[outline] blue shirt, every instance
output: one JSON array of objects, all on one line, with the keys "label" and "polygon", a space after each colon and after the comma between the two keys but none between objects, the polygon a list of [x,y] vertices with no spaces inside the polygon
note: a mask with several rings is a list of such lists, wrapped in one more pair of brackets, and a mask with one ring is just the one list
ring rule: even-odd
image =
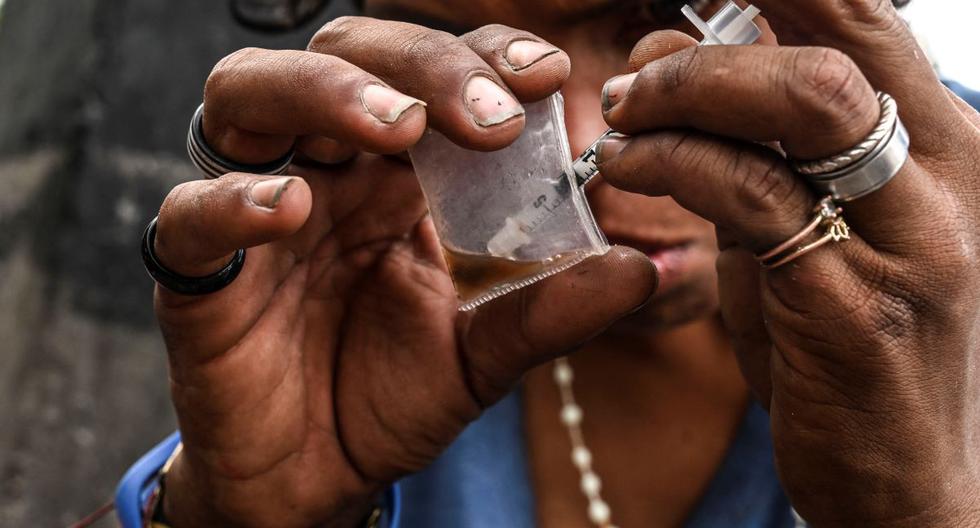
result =
[{"label": "blue shirt", "polygon": [[[535,506],[528,473],[520,395],[515,392],[489,410],[475,422],[428,468],[399,482],[401,497],[401,517],[397,528],[460,527],[471,528],[535,528]],[[760,406],[752,404],[747,411],[736,437],[706,493],[686,524],[690,528],[724,527],[729,528],[790,528],[794,526],[790,505],[776,478],[767,414]]]}]

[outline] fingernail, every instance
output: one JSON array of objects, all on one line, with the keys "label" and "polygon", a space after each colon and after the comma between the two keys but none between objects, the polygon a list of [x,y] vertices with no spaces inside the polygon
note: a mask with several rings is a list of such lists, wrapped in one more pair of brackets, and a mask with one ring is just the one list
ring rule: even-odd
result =
[{"label": "fingernail", "polygon": [[597,147],[597,164],[600,165],[617,157],[622,150],[629,144],[629,137],[618,133],[609,134],[609,135],[601,141]]},{"label": "fingernail", "polygon": [[415,105],[425,106],[425,103],[419,100],[405,95],[385,86],[374,84],[366,85],[361,93],[362,102],[366,110],[379,120],[388,124],[396,122],[405,111]]},{"label": "fingernail", "polygon": [[638,73],[630,73],[632,74],[621,75],[613,78],[606,82],[603,88],[602,95],[602,103],[603,111],[608,111],[622,100],[628,92],[630,87]]},{"label": "fingernail", "polygon": [[481,126],[486,127],[502,123],[512,118],[524,114],[524,108],[508,93],[504,89],[488,78],[477,74],[469,80],[464,89],[465,104],[476,123]]},{"label": "fingernail", "polygon": [[519,40],[511,43],[507,48],[505,52],[505,59],[513,70],[518,71],[528,68],[548,56],[558,53],[559,50],[550,45],[539,42],[527,40]]},{"label": "fingernail", "polygon": [[257,206],[270,209],[274,209],[280,201],[283,194],[294,178],[289,177],[258,181],[258,182],[252,185],[249,194],[251,201]]}]

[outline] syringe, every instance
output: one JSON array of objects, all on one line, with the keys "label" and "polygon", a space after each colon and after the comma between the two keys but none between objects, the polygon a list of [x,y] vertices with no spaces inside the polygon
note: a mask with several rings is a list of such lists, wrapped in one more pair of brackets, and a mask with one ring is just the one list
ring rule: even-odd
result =
[{"label": "syringe", "polygon": [[[516,214],[507,218],[503,226],[490,240],[487,245],[490,254],[500,257],[511,257],[516,250],[532,241],[530,234],[552,216],[552,211],[567,200],[572,190],[567,176],[563,173],[555,185],[544,189],[538,197]],[[734,1],[730,1],[706,22],[688,4],[682,8],[682,12],[704,36],[699,45],[748,45],[756,42],[763,32],[754,22],[754,18],[760,14],[760,10],[751,4],[743,10]],[[577,187],[585,186],[599,171],[596,162],[598,143],[616,133],[610,128],[603,134],[572,163],[572,179]]]}]

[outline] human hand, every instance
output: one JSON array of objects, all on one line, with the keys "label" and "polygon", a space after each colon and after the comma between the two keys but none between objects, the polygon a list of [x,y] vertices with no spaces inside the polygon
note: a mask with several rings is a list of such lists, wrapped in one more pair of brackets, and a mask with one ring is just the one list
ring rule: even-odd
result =
[{"label": "human hand", "polygon": [[175,526],[203,525],[292,526],[348,526],[364,519],[376,495],[393,480],[428,464],[486,407],[502,397],[526,370],[572,348],[646,301],[654,288],[655,274],[646,256],[621,247],[470,313],[458,313],[456,296],[411,166],[394,155],[415,143],[428,123],[462,145],[487,151],[505,146],[520,134],[524,122],[519,102],[540,99],[556,91],[569,73],[569,57],[535,36],[501,26],[487,26],[460,38],[414,25],[348,17],[325,25],[305,51],[241,50],[222,61],[210,76],[205,93],[204,131],[210,145],[222,155],[241,163],[260,163],[281,157],[295,143],[299,157],[286,178],[238,174],[180,185],[168,196],[159,216],[155,250],[163,264],[181,274],[200,277],[222,267],[238,247],[249,248],[243,273],[224,290],[202,297],[185,297],[157,287],[156,309],[169,351],[173,397],[185,446],[168,475],[164,509]]},{"label": "human hand", "polygon": [[[943,87],[903,21],[888,2],[866,0],[790,2],[759,0],[782,46],[696,47],[693,39],[672,31],[648,35],[634,49],[630,61],[636,77],[620,77],[607,83],[607,123],[633,138],[607,141],[600,148],[600,170],[607,181],[625,190],[673,198],[683,206],[716,224],[721,252],[718,263],[723,314],[747,381],[770,412],[778,471],[795,507],[813,526],[971,526],[980,524],[980,382],[977,335],[980,330],[980,236],[976,227],[980,217],[980,120],[977,113]],[[911,157],[894,180],[873,194],[844,205],[844,216],[852,229],[850,242],[825,246],[785,266],[763,272],[754,257],[786,241],[809,222],[817,197],[790,167],[782,152],[795,159],[821,159],[857,145],[880,119],[875,89],[894,95],[912,140]],[[778,141],[779,149],[759,144]]]}]

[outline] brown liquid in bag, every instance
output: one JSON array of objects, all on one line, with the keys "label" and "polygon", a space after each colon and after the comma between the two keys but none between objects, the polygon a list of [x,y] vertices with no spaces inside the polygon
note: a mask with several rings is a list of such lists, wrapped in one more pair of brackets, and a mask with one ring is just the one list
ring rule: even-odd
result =
[{"label": "brown liquid in bag", "polygon": [[559,265],[563,262],[575,258],[576,254],[565,255],[560,254],[543,261],[523,261],[453,250],[443,247],[443,252],[459,297],[465,303],[480,296],[496,286],[518,281],[536,275]]}]

